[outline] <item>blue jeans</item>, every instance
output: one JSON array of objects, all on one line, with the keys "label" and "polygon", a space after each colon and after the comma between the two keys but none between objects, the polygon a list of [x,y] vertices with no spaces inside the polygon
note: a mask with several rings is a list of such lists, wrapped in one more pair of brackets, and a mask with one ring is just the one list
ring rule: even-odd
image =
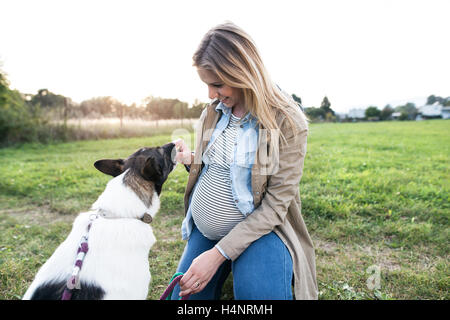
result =
[{"label": "blue jeans", "polygon": [[[263,236],[254,242],[234,261],[226,260],[219,268],[216,273],[206,287],[200,292],[189,297],[193,300],[219,300],[222,287],[231,270],[233,274],[233,288],[235,300],[293,300],[291,284],[293,273],[292,259],[288,250],[284,244],[276,234],[273,232]],[[193,260],[202,253],[214,247],[218,241],[212,241],[203,236],[194,224],[192,232],[185,248],[178,266],[177,272],[186,272],[189,268]],[[172,299],[178,299],[180,288],[177,284],[172,295]]]}]

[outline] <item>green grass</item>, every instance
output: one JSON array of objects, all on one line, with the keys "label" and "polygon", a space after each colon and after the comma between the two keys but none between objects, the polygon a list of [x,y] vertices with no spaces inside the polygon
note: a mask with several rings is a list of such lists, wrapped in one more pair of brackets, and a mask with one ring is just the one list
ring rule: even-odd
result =
[{"label": "green grass", "polygon": [[[322,124],[311,124],[303,178],[300,184],[303,215],[316,247],[317,277],[321,299],[449,299],[449,250],[450,178],[449,169],[450,147],[450,121],[435,120],[418,122],[397,122]],[[16,299],[22,296],[38,269],[67,235],[77,213],[88,209],[102,191],[109,177],[98,172],[93,166],[94,161],[103,158],[124,158],[142,146],[161,145],[173,139],[169,135],[144,138],[117,139],[44,145],[30,144],[0,150],[0,299]],[[152,226],[158,241],[152,249],[149,257],[152,279],[148,299],[157,299],[175,270],[184,246],[180,236],[180,227],[183,216],[183,194],[188,175],[180,165],[170,176],[163,188],[161,209]],[[380,287],[371,291],[367,284],[369,269],[374,266],[380,269]],[[224,299],[232,299],[232,282],[228,279],[223,294]]]}]

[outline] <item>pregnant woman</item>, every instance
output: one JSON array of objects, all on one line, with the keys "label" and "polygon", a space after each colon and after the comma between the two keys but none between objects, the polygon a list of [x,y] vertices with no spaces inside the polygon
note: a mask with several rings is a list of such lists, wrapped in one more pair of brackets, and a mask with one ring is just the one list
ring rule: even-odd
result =
[{"label": "pregnant woman", "polygon": [[205,35],[193,57],[200,79],[207,85],[209,97],[214,101],[203,110],[197,129],[197,138],[195,152],[191,151],[182,139],[176,143],[178,150],[177,160],[185,165],[190,174],[185,193],[185,218],[182,225],[182,236],[187,243],[176,271],[185,273],[173,296],[191,294],[191,299],[219,299],[223,283],[232,270],[233,276],[234,299],[317,299],[317,289],[314,248],[301,214],[299,187],[306,150],[308,128],[306,118],[299,106],[271,80],[264,66],[253,40],[243,30],[232,23],[226,23],[214,27]]}]

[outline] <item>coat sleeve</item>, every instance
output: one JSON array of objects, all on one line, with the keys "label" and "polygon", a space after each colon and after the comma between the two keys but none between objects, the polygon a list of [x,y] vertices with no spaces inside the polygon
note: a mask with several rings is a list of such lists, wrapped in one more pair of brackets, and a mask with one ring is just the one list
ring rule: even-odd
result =
[{"label": "coat sleeve", "polygon": [[217,244],[223,255],[233,260],[237,259],[244,250],[253,242],[262,236],[271,232],[277,226],[283,224],[286,217],[289,206],[299,191],[299,183],[302,175],[307,141],[307,127],[297,127],[297,133],[295,136],[286,119],[285,119],[281,129],[287,141],[285,145],[280,138],[279,149],[279,162],[278,171],[270,176],[268,180],[266,191],[260,205],[254,211],[238,224],[223,238]]},{"label": "coat sleeve", "polygon": [[[190,171],[191,164],[188,165],[184,164],[184,166],[187,172],[189,173]],[[194,159],[195,152],[193,150],[191,153],[191,162],[189,163],[193,163]]]}]

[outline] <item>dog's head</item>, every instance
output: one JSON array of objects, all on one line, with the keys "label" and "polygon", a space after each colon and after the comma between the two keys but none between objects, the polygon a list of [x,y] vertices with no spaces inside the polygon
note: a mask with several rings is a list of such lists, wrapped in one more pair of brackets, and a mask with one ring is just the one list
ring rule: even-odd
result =
[{"label": "dog's head", "polygon": [[160,194],[162,185],[166,180],[169,174],[174,168],[176,164],[175,158],[176,154],[175,143],[169,143],[161,147],[145,147],[138,150],[126,159],[107,159],[99,160],[94,163],[95,168],[104,173],[115,177],[130,169],[130,174],[143,178],[146,181],[154,183],[156,191]]}]

